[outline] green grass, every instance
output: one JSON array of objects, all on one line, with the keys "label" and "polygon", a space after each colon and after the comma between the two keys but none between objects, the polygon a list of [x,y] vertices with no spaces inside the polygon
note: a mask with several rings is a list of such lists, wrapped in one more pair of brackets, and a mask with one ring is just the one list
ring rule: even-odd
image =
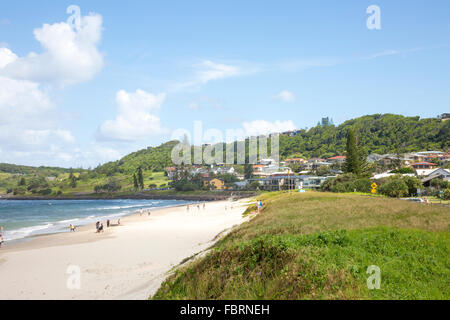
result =
[{"label": "green grass", "polygon": [[[261,214],[237,228],[217,243],[206,256],[177,269],[162,285],[153,298],[158,299],[449,299],[450,275],[450,209],[441,206],[423,205],[394,199],[344,194],[329,194],[312,192],[307,194],[289,193],[273,193],[257,197],[265,202],[265,208]],[[368,290],[366,282],[369,276],[366,271],[371,264],[381,268],[381,290]]]}]

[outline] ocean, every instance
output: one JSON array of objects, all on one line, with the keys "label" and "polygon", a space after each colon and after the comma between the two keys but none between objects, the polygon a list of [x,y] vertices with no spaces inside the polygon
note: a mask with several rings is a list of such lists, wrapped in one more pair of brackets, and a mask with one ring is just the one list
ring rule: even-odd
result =
[{"label": "ocean", "polygon": [[124,199],[115,199],[113,200],[20,200],[14,201],[0,200],[0,226],[3,226],[3,236],[6,241],[17,240],[39,235],[66,232],[70,232],[69,228],[70,224],[77,226],[81,226],[100,221],[110,220],[115,224],[118,218],[138,212],[141,208],[148,209],[183,205],[191,202],[179,200],[146,200]]}]

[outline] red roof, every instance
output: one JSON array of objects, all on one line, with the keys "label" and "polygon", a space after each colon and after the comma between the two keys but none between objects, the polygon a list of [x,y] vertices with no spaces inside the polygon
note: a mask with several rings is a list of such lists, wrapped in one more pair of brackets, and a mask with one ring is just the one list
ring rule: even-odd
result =
[{"label": "red roof", "polygon": [[257,165],[253,165],[253,168],[260,168],[265,167],[265,165],[259,164],[255,164]]},{"label": "red roof", "polygon": [[170,172],[173,172],[177,170],[177,168],[175,167],[168,167],[166,170]]},{"label": "red roof", "polygon": [[329,160],[333,160],[346,159],[346,156],[335,156],[333,157],[327,159]]},{"label": "red roof", "polygon": [[420,165],[428,165],[437,166],[437,164],[428,162],[415,162],[417,163],[412,163],[411,166]]}]

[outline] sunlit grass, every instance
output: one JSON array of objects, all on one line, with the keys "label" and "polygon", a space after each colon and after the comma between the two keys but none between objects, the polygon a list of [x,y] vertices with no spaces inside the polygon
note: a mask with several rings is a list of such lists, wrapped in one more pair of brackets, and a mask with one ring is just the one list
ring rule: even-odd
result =
[{"label": "sunlit grass", "polygon": [[[257,197],[263,200],[265,207],[261,214],[237,228],[216,244],[208,255],[181,268],[166,280],[156,294],[154,299],[448,299],[450,283],[450,209],[442,206],[420,204],[394,199],[346,194],[276,192]],[[367,269],[371,264],[381,268],[381,290],[369,290],[366,285]]]}]

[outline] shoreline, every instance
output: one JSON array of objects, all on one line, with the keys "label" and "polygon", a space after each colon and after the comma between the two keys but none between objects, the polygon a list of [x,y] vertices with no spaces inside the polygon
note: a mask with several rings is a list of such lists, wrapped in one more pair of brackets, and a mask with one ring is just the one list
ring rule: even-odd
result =
[{"label": "shoreline", "polygon": [[[30,235],[23,238],[15,239],[11,240],[7,240],[2,244],[2,248],[0,250],[0,258],[1,256],[1,252],[7,250],[7,248],[15,248],[17,244],[24,243],[28,243],[41,237],[46,237],[56,235],[60,235],[70,233],[70,231],[61,231],[59,232],[54,232],[38,234]],[[183,204],[172,205],[159,207],[155,207],[150,209],[152,214],[165,209],[169,209],[173,208],[184,207],[188,204],[191,205],[196,203],[191,201],[191,203]],[[95,230],[95,223],[91,221],[90,223],[79,225],[74,224],[74,225],[78,231],[85,231],[89,229]],[[121,220],[121,222],[128,220],[128,218],[139,215],[139,210],[122,216],[121,216],[113,221]],[[119,226],[111,221],[111,227]],[[107,223],[107,222],[99,218],[99,221]],[[66,228],[69,230],[69,226]]]},{"label": "shoreline", "polygon": [[125,194],[106,194],[102,195],[94,194],[91,196],[87,194],[83,195],[63,196],[55,196],[51,197],[43,196],[0,196],[0,200],[14,201],[25,200],[53,200],[51,201],[60,200],[112,200],[116,199],[149,200],[174,200],[197,201],[216,201],[225,200],[231,197],[235,199],[242,199],[256,196],[256,192],[248,191],[243,191],[239,192],[233,191],[235,192],[199,194],[176,194],[176,191],[172,194],[143,193]]},{"label": "shoreline", "polygon": [[[38,236],[22,242],[4,246],[0,250],[0,299],[45,299],[71,299],[75,300],[94,299],[146,299],[155,292],[170,270],[188,258],[205,250],[218,240],[217,236],[249,219],[241,216],[248,206],[247,199],[233,202],[227,201],[207,202],[205,210],[194,205],[188,212],[185,205],[157,208],[151,210],[151,216],[140,216],[139,212],[128,215],[121,218],[121,225],[117,226],[115,220],[110,228],[105,228],[104,233],[96,234],[95,224],[89,224],[78,228],[76,232],[68,232]],[[69,276],[66,272],[68,267],[74,265],[79,267],[81,274],[81,290],[69,290],[66,285]]]}]

